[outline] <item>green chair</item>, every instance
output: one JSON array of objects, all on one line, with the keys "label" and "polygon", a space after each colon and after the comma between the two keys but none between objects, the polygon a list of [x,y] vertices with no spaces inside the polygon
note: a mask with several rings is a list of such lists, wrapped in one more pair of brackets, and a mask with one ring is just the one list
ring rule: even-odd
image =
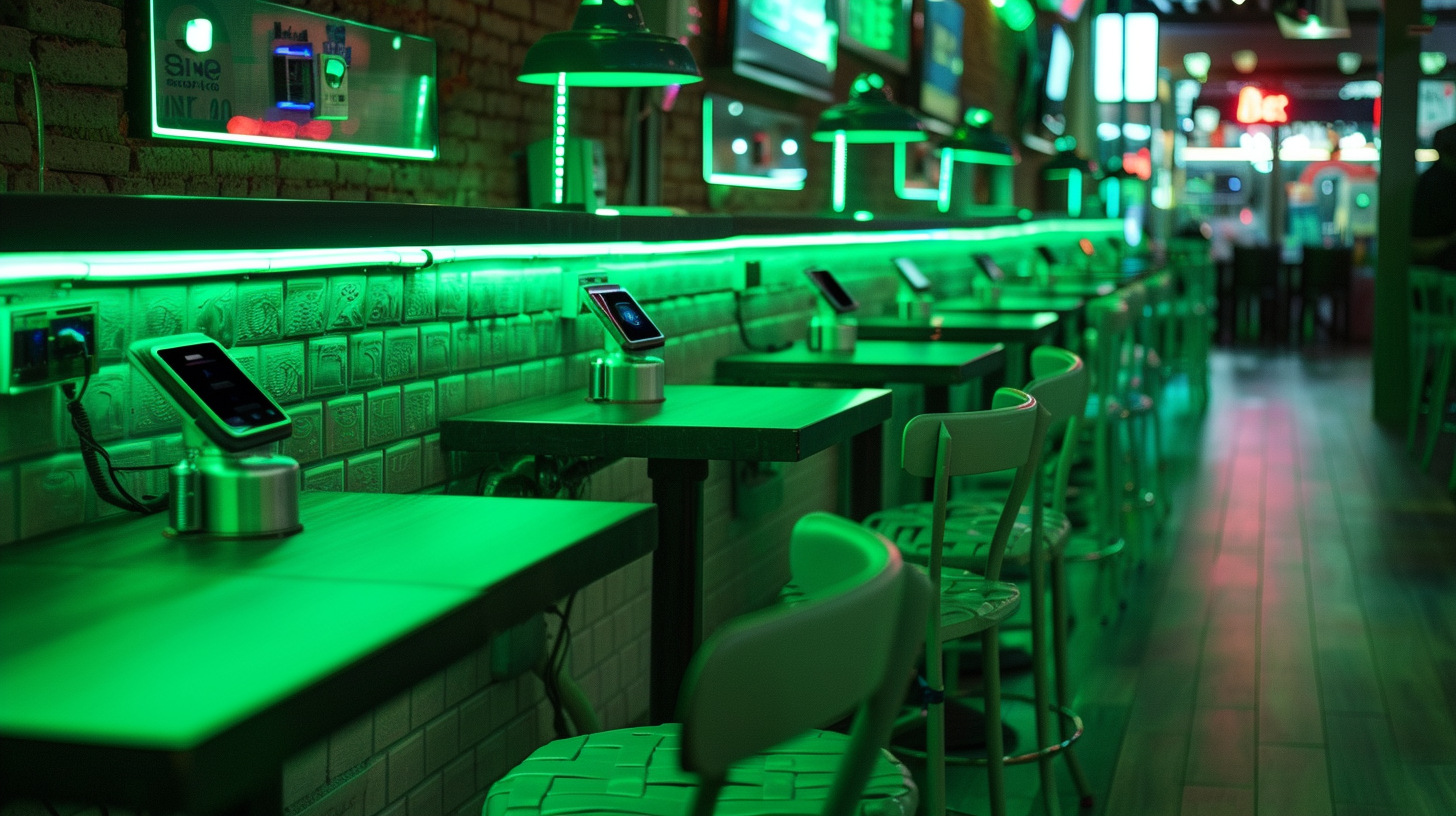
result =
[{"label": "green chair", "polygon": [[1177,291],[1174,302],[1174,309],[1178,335],[1176,367],[1182,370],[1187,378],[1191,404],[1201,411],[1207,407],[1209,376],[1208,361],[1211,327],[1210,322],[1217,310],[1216,270],[1212,261],[1210,241],[1200,238],[1177,238],[1169,240],[1169,266],[1174,274]]},{"label": "green chair", "polygon": [[[791,537],[791,570],[801,594],[796,601],[731,620],[712,635],[694,657],[680,697],[681,724],[628,728],[554,741],[536,751],[489,789],[483,816],[525,816],[529,814],[638,814],[661,816],[724,814],[878,814],[912,816],[918,795],[906,769],[884,750],[923,639],[932,589],[923,572],[905,568],[899,552],[882,537],[847,520],[822,512],[801,518]],[[815,730],[855,711],[851,734]]]},{"label": "green chair", "polygon": [[[1052,470],[1050,507],[1044,498],[1045,467],[1033,483],[1031,500],[1020,510],[1003,558],[1005,567],[1021,567],[1030,578],[1034,703],[1037,717],[1038,749],[1003,760],[1008,764],[1038,761],[1048,814],[1058,813],[1052,762],[1058,752],[1065,757],[1085,808],[1092,805],[1092,790],[1070,745],[1080,733],[1080,719],[1071,711],[1066,646],[1069,615],[1064,552],[1072,530],[1065,511],[1068,478],[1076,454],[1079,428],[1089,393],[1089,375],[1081,359],[1070,351],[1045,345],[1032,351],[1032,381],[1025,389],[1048,413],[1048,433],[1054,437],[1060,430],[1063,441],[1058,454],[1046,462]],[[1002,506],[979,499],[959,499],[947,502],[942,563],[951,567],[984,573]],[[933,503],[919,503],[873,515],[864,522],[895,541],[909,562],[926,563],[931,556]],[[1047,651],[1051,648],[1057,694],[1055,706],[1047,689]],[[1057,741],[1051,741],[1049,716],[1056,710],[1067,715]],[[1046,644],[1045,596],[1050,594],[1052,605],[1051,644]]]},{"label": "green chair", "polygon": [[[1412,271],[1413,286],[1419,280],[1427,297],[1425,313],[1420,319],[1413,313],[1412,317],[1413,331],[1418,324],[1423,324],[1424,341],[1418,348],[1420,352],[1413,370],[1416,392],[1411,399],[1417,405],[1428,357],[1433,367],[1429,395],[1426,401],[1426,437],[1422,455],[1422,466],[1427,469],[1431,467],[1440,435],[1448,429],[1447,418],[1448,399],[1456,360],[1456,274],[1434,270]],[[1456,465],[1454,465],[1449,487],[1456,491]],[[1414,414],[1411,423],[1411,435],[1415,434]]]}]

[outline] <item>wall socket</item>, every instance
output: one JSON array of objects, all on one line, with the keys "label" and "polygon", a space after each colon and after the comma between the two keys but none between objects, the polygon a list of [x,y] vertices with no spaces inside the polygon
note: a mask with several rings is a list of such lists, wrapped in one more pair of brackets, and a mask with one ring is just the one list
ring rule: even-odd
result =
[{"label": "wall socket", "polygon": [[16,394],[80,378],[97,370],[97,332],[100,302],[83,300],[60,300],[44,302],[0,305],[0,394]]},{"label": "wall socket", "polygon": [[582,290],[584,286],[591,285],[604,284],[609,281],[606,272],[582,272],[574,275],[569,273],[561,275],[563,289],[560,314],[564,320],[573,320],[588,311],[582,300]]}]

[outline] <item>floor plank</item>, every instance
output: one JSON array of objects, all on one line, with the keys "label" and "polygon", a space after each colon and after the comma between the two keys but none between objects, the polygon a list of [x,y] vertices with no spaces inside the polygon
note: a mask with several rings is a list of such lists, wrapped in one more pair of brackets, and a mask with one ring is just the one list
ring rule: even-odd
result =
[{"label": "floor plank", "polygon": [[1333,813],[1325,750],[1321,748],[1277,745],[1261,745],[1258,750],[1258,772],[1260,783],[1257,787],[1257,812],[1269,816],[1322,816]]},{"label": "floor plank", "polygon": [[1254,791],[1252,787],[1238,788],[1200,786],[1191,785],[1184,788],[1180,816],[1248,816],[1254,813]]}]

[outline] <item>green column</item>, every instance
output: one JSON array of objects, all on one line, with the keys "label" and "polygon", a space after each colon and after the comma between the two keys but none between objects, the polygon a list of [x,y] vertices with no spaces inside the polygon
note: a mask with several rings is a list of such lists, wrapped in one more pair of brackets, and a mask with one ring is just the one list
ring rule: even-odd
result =
[{"label": "green column", "polygon": [[1408,34],[1408,27],[1421,21],[1420,0],[1386,0],[1382,19],[1379,68],[1383,84],[1381,104],[1378,246],[1375,286],[1375,306],[1373,352],[1373,414],[1377,422],[1392,427],[1403,427],[1407,416],[1410,368],[1408,330],[1408,270],[1411,260],[1410,246],[1412,199],[1416,179],[1414,156],[1416,137],[1420,37]]}]

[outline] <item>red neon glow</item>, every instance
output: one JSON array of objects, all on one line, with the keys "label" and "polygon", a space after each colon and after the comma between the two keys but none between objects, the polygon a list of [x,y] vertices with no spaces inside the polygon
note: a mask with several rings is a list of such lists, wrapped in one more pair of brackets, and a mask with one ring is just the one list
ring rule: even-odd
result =
[{"label": "red neon glow", "polygon": [[1267,94],[1252,86],[1244,86],[1239,93],[1235,117],[1238,122],[1246,124],[1263,123],[1284,123],[1289,122],[1287,108],[1289,100],[1286,94]]},{"label": "red neon glow", "polygon": [[1149,180],[1151,176],[1151,157],[1149,148],[1142,148],[1134,153],[1127,153],[1123,155],[1122,161],[1124,170],[1142,180]]},{"label": "red neon glow", "polygon": [[1239,214],[1239,221],[1246,226],[1253,224],[1254,217],[1250,208],[1243,208]]}]

